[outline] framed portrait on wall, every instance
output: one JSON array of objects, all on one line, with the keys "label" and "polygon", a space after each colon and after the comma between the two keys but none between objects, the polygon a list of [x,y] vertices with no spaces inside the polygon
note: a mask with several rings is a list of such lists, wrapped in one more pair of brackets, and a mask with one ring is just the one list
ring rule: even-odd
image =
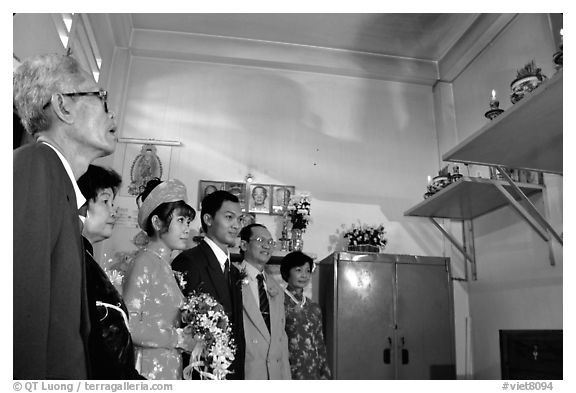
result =
[{"label": "framed portrait on wall", "polygon": [[257,184],[250,184],[248,198],[249,204],[248,208],[250,213],[257,213],[270,214],[271,208],[271,185]]},{"label": "framed portrait on wall", "polygon": [[247,211],[246,200],[246,183],[226,182],[224,186],[224,189],[237,197],[238,197],[240,204],[242,213]]},{"label": "framed portrait on wall", "polygon": [[124,156],[122,175],[122,183],[120,191],[120,196],[137,196],[143,191],[147,182],[153,178],[158,178],[165,181],[170,175],[170,165],[172,146],[167,146],[151,144],[143,144],[125,143]]},{"label": "framed portrait on wall", "polygon": [[224,189],[224,182],[204,180],[199,180],[199,186],[198,191],[199,189],[198,200],[198,205],[199,211],[201,208],[201,202],[205,196],[215,191]]},{"label": "framed portrait on wall", "polygon": [[294,195],[295,191],[295,186],[273,185],[272,188],[272,214],[278,215],[283,213],[283,207],[288,205],[290,198]]}]

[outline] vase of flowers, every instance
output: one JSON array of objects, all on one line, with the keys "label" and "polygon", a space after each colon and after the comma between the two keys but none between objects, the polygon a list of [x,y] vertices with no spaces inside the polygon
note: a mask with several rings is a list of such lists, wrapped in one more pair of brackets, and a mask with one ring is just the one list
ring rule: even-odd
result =
[{"label": "vase of flowers", "polygon": [[354,225],[344,233],[344,238],[348,238],[348,251],[369,252],[381,252],[387,244],[387,240],[385,236],[385,229],[382,224],[378,226],[374,226],[362,225],[358,226]]},{"label": "vase of flowers", "polygon": [[305,231],[307,227],[311,222],[310,207],[310,199],[308,195],[299,195],[291,198],[285,211],[285,220],[290,222],[291,226],[291,250],[297,250],[301,251],[303,248],[303,244],[302,235]]},{"label": "vase of flowers", "polygon": [[536,65],[533,59],[531,62],[526,64],[523,68],[517,70],[517,75],[515,80],[511,84],[511,88],[512,92],[511,97],[511,102],[514,104],[521,100],[524,96],[526,94],[531,92],[539,86],[547,77],[541,72],[541,68],[536,66]]}]

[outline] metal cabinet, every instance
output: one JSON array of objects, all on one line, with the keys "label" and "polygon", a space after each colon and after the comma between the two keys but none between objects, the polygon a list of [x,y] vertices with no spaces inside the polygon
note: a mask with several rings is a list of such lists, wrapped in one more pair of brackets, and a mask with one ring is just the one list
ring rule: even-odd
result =
[{"label": "metal cabinet", "polygon": [[455,379],[454,327],[453,316],[452,287],[449,272],[449,260],[445,258],[384,254],[368,254],[348,252],[337,252],[318,263],[319,274],[318,289],[319,303],[322,309],[329,362],[335,379]]}]

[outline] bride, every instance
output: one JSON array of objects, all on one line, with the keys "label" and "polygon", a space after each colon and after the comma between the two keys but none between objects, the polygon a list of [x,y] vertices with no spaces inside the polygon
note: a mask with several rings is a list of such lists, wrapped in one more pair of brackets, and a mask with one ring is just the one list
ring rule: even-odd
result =
[{"label": "bride", "polygon": [[136,368],[146,379],[182,379],[182,351],[190,352],[196,346],[194,340],[180,329],[180,307],[183,303],[184,297],[172,272],[170,257],[172,251],[185,249],[189,234],[191,221],[195,218],[196,211],[187,204],[186,188],[180,180],[173,179],[162,182],[158,179],[152,179],[147,184],[145,189],[136,199],[142,201],[139,208],[138,223],[151,240],[136,256],[124,283],[123,296],[130,314],[130,328],[135,348]]}]

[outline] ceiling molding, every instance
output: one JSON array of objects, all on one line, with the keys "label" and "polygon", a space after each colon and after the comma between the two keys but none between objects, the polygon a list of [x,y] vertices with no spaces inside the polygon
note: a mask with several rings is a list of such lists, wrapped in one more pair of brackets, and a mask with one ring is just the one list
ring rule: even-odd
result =
[{"label": "ceiling molding", "polygon": [[116,46],[123,48],[129,48],[131,35],[133,28],[132,18],[130,14],[112,13],[114,14],[107,14],[112,30],[112,34],[114,38]]},{"label": "ceiling molding", "polygon": [[143,29],[132,29],[130,44],[131,55],[168,59],[174,59],[270,68],[339,75],[422,84],[432,86],[439,78],[437,62],[432,61],[324,48],[299,45],[197,34],[147,30]]},{"label": "ceiling molding", "polygon": [[438,63],[439,73],[439,80],[446,82],[453,82],[484,49],[489,46],[502,30],[506,28],[512,20],[514,20],[518,14],[508,13],[510,14],[481,14],[461,37],[451,49]]}]

